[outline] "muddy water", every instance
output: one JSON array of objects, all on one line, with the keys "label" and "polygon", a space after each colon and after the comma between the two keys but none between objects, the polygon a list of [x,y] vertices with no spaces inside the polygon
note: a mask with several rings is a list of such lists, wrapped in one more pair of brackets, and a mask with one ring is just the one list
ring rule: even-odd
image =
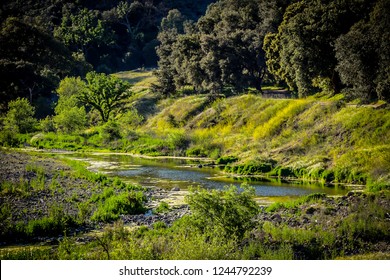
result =
[{"label": "muddy water", "polygon": [[[225,186],[230,185],[235,185],[238,187],[243,183],[242,179],[232,178],[221,172],[220,168],[208,166],[206,161],[182,159],[162,158],[143,158],[126,155],[108,154],[74,154],[65,156],[89,162],[91,170],[117,176],[127,182],[149,187],[156,187],[170,190],[174,188],[185,190],[192,186],[200,186],[211,189],[221,189]],[[346,189],[338,187],[329,187],[318,184],[296,184],[276,182],[268,182],[252,181],[247,183],[255,188],[256,194],[259,197],[275,198],[280,197],[295,197],[319,192],[331,195],[342,195],[346,193]]]}]

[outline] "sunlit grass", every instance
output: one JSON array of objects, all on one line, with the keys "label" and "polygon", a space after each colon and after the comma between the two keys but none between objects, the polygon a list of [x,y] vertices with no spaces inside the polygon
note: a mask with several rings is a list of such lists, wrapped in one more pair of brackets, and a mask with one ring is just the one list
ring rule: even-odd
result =
[{"label": "sunlit grass", "polygon": [[153,71],[139,71],[133,70],[135,71],[129,71],[119,72],[114,74],[115,76],[132,84],[135,89],[148,88],[149,88],[152,84],[157,82],[157,78],[153,75]]}]

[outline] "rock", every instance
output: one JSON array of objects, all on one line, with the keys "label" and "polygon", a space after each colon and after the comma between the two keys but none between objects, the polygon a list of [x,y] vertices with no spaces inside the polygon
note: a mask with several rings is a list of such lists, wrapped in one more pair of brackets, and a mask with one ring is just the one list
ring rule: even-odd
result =
[{"label": "rock", "polygon": [[176,187],[175,187],[170,190],[172,191],[180,191],[180,188]]},{"label": "rock", "polygon": [[282,222],[282,218],[279,214],[275,214],[271,216],[271,220],[272,220],[277,223],[281,223]]},{"label": "rock", "polygon": [[312,215],[316,210],[314,207],[310,207],[306,209],[306,214]]},{"label": "rock", "polygon": [[309,223],[310,221],[308,217],[304,216],[302,219],[302,222],[305,224]]}]

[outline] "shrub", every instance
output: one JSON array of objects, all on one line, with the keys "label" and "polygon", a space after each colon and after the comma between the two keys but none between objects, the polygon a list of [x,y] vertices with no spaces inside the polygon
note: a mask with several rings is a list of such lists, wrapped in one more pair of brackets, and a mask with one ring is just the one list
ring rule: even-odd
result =
[{"label": "shrub", "polygon": [[224,156],[226,157],[221,157],[217,159],[216,164],[220,164],[223,165],[236,162],[238,161],[238,157],[234,156]]},{"label": "shrub", "polygon": [[19,139],[15,133],[15,132],[8,128],[6,128],[0,131],[0,145],[6,147],[18,147],[20,144]]},{"label": "shrub", "polygon": [[53,119],[54,122],[57,129],[65,133],[71,133],[80,130],[85,127],[87,118],[87,115],[84,107],[79,107],[73,106],[75,107],[68,108],[65,110],[59,112]]},{"label": "shrub", "polygon": [[15,100],[9,102],[9,109],[6,116],[4,120],[4,124],[5,128],[10,130],[14,133],[20,132],[21,133],[26,133],[31,132],[35,130],[37,125],[37,120],[33,117],[35,113],[35,107],[31,106],[27,99],[23,98],[18,98]]},{"label": "shrub", "polygon": [[254,189],[250,188],[246,185],[242,185],[243,191],[241,192],[234,186],[229,187],[222,191],[220,190],[214,190],[210,191],[202,189],[193,190],[186,198],[186,200],[190,207],[193,214],[193,218],[197,220],[199,227],[213,231],[213,228],[217,228],[223,232],[226,236],[237,236],[238,238],[242,238],[246,231],[253,226],[252,219],[258,213],[259,208],[255,201],[252,199],[254,195]]},{"label": "shrub", "polygon": [[163,201],[162,201],[155,210],[154,212],[157,213],[165,213],[170,211],[170,209],[169,204]]},{"label": "shrub", "polygon": [[207,154],[204,150],[203,148],[199,147],[193,147],[189,148],[186,152],[186,156],[204,157],[208,156],[207,155]]},{"label": "shrub", "polygon": [[116,140],[121,139],[120,127],[117,122],[111,121],[109,121],[103,125],[100,133],[104,143],[107,144],[112,141]]},{"label": "shrub", "polygon": [[182,133],[170,133],[168,137],[168,141],[173,147],[173,149],[178,150],[185,150],[188,146],[190,141],[186,135]]},{"label": "shrub", "polygon": [[47,133],[48,132],[54,132],[55,130],[55,124],[52,117],[48,116],[44,119],[40,120],[40,127],[42,131]]}]

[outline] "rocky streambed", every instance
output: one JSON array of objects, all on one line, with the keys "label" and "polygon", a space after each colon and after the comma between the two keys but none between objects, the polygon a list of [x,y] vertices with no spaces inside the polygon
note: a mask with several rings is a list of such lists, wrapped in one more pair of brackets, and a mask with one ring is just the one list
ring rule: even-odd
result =
[{"label": "rocky streambed", "polygon": [[[74,174],[74,168],[67,163],[53,156],[25,153],[7,150],[0,153],[0,203],[1,207],[0,224],[1,243],[0,248],[8,248],[13,244],[41,244],[57,245],[64,237],[64,232],[51,232],[51,228],[39,231],[32,235],[28,233],[21,235],[18,230],[23,224],[26,231],[34,228],[34,221],[39,221],[38,226],[46,219],[58,218],[62,221],[70,217],[79,222],[67,224],[67,236],[76,236],[77,242],[86,243],[95,239],[107,225],[112,225],[115,221],[107,222],[92,220],[91,218],[99,203],[94,197],[104,196],[105,190],[118,183],[111,180],[106,182],[98,177],[92,180],[79,174]],[[268,224],[282,229],[313,230],[313,232],[328,232],[341,240],[347,236],[352,239],[355,237],[371,246],[369,251],[390,253],[390,242],[382,237],[387,236],[390,229],[390,197],[389,192],[381,192],[373,194],[360,191],[355,191],[341,196],[314,195],[311,199],[305,199],[295,202],[289,202],[270,205],[260,205],[260,210],[255,219],[259,229],[263,228]],[[168,226],[181,217],[191,214],[189,207],[182,201],[186,193],[176,188],[169,190],[156,187],[149,187],[141,189],[147,198],[145,204],[147,211],[143,214],[120,214],[116,222],[121,222],[126,227],[131,228],[141,226],[153,227],[156,222],[162,222]],[[251,238],[272,242],[269,236],[264,235],[265,230],[254,230]],[[158,211],[161,202],[167,202],[164,211]],[[355,249],[351,249],[351,254],[358,254]],[[355,246],[360,249],[365,246]],[[376,228],[369,228],[374,224]],[[120,191],[114,188],[114,192]]]},{"label": "rocky streambed", "polygon": [[[72,235],[102,229],[107,223],[99,221],[91,221],[91,216],[96,206],[90,199],[95,195],[102,195],[105,188],[110,188],[110,184],[102,186],[101,182],[96,182],[74,175],[72,168],[57,158],[46,155],[31,154],[7,150],[9,151],[0,151],[0,181],[1,185],[0,196],[0,204],[2,209],[0,230],[3,246],[17,242],[22,243],[27,242],[46,241],[53,243],[57,237],[60,241],[64,233],[56,235],[50,233],[50,228],[40,235],[28,236],[28,240],[23,240],[25,236],[21,237],[14,235],[11,230],[22,224],[27,225],[33,221],[41,220],[61,214],[61,218],[72,217],[79,219],[82,225],[70,225],[68,234]],[[144,225],[149,226],[158,221],[164,222],[168,225],[189,212],[188,206],[181,204],[172,205],[169,210],[162,213],[156,213],[155,208],[159,206],[160,201],[169,200],[180,193],[180,190],[170,191],[158,188],[145,188],[143,191],[147,200],[145,205],[147,209],[146,214],[126,215],[121,214],[119,218],[127,227]],[[89,207],[85,206],[89,200]],[[87,209],[82,209],[83,205]],[[80,217],[83,213],[85,217]]]}]

